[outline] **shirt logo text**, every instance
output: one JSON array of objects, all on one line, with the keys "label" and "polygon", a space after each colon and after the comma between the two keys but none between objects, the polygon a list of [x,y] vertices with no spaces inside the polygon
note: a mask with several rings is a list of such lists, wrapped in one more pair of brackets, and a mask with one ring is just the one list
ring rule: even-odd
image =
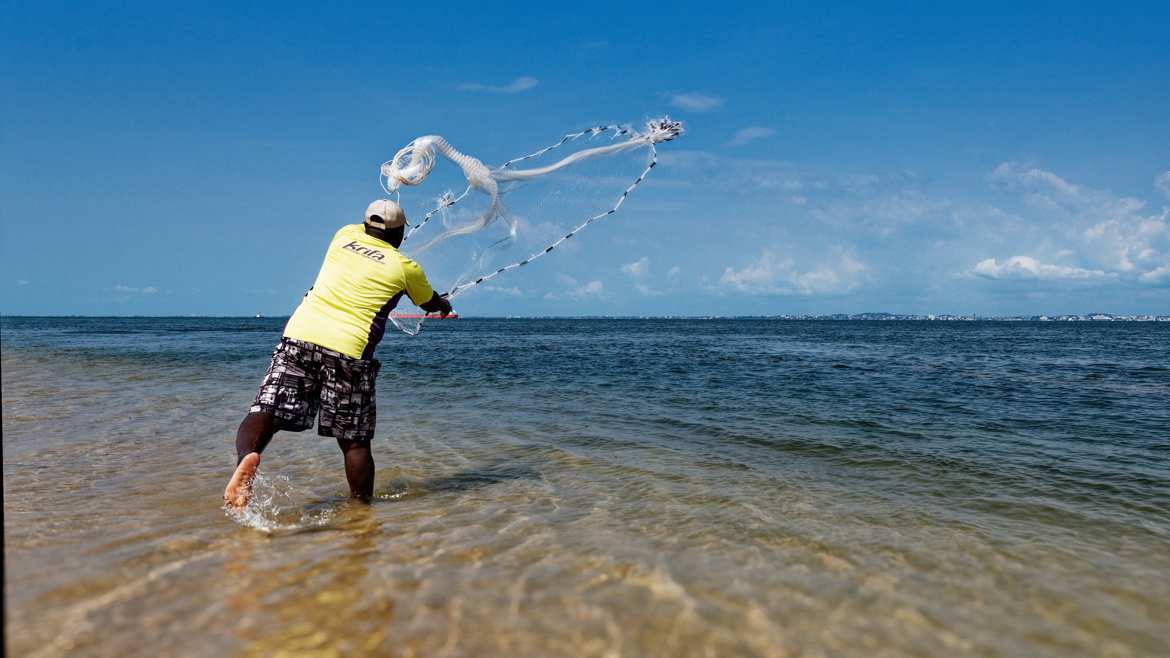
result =
[{"label": "shirt logo text", "polygon": [[366,257],[372,260],[382,262],[385,258],[385,254],[379,250],[364,246],[355,241],[351,241],[351,242],[341,247]]}]

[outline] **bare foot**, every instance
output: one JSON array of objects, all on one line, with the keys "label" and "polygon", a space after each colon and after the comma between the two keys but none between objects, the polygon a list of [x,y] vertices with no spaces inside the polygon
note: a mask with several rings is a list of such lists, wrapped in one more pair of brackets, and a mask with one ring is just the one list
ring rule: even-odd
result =
[{"label": "bare foot", "polygon": [[252,484],[260,462],[260,453],[252,452],[245,456],[237,467],[224,492],[224,502],[230,509],[241,510],[247,506],[252,496]]}]

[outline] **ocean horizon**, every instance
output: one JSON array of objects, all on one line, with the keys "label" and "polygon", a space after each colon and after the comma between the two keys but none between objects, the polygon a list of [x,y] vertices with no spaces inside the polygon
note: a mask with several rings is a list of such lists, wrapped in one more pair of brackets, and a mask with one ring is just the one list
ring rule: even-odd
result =
[{"label": "ocean horizon", "polygon": [[[859,313],[732,315],[707,314],[595,315],[481,315],[457,313],[452,319],[480,319],[491,320],[510,319],[533,320],[702,320],[711,319],[740,320],[823,321],[952,321],[1011,322],[1094,321],[1170,322],[1170,314],[1140,313],[1058,313],[1019,315],[990,315],[968,314],[863,312]],[[0,317],[17,318],[129,318],[152,319],[189,318],[226,319],[263,318],[288,320],[289,315],[248,314],[240,315],[195,314],[177,315],[70,314],[60,315],[0,314]]]}]

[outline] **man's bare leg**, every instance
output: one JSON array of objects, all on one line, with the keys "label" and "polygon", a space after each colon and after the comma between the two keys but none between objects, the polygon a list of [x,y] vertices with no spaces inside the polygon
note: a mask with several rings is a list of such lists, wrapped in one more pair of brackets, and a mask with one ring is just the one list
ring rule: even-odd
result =
[{"label": "man's bare leg", "polygon": [[364,442],[342,439],[337,439],[338,444],[344,455],[346,476],[353,498],[366,502],[372,500],[375,466],[370,449],[371,441]]},{"label": "man's bare leg", "polygon": [[237,467],[224,492],[224,501],[226,505],[237,510],[246,507],[252,496],[252,484],[260,462],[260,454],[276,432],[276,420],[273,414],[257,412],[248,414],[239,427],[236,439]]}]

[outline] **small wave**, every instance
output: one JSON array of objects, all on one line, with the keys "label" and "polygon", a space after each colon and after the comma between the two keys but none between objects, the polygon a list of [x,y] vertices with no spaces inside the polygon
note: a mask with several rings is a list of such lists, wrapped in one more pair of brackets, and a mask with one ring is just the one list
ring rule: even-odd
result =
[{"label": "small wave", "polygon": [[258,472],[253,482],[253,499],[242,511],[225,508],[225,514],[238,524],[266,533],[301,530],[326,526],[332,521],[336,510],[332,507],[303,506],[296,501],[302,501],[311,496],[309,492],[295,486],[287,476],[280,475],[268,476]]}]

